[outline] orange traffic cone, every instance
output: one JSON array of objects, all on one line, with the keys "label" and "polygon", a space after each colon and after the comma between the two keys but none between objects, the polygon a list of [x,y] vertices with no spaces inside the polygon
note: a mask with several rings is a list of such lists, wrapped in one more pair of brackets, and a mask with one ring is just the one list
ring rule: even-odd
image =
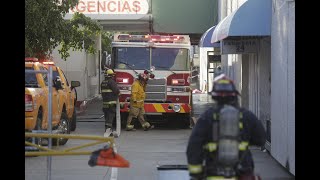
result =
[{"label": "orange traffic cone", "polygon": [[100,149],[96,151],[93,152],[88,163],[90,167],[97,166],[105,166],[116,167],[120,167],[124,168],[129,167],[129,162],[120,155],[114,152],[113,148],[109,147],[109,148]]}]

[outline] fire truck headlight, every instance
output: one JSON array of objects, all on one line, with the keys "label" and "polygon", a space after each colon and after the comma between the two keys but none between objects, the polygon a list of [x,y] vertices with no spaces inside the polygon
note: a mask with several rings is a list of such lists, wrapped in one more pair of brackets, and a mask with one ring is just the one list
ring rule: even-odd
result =
[{"label": "fire truck headlight", "polygon": [[129,79],[127,78],[125,78],[121,81],[124,83],[128,83]]},{"label": "fire truck headlight", "polygon": [[190,92],[191,88],[190,87],[186,87],[185,91],[188,92]]},{"label": "fire truck headlight", "polygon": [[176,112],[180,112],[181,108],[182,107],[178,104],[175,104],[173,108],[174,111]]}]

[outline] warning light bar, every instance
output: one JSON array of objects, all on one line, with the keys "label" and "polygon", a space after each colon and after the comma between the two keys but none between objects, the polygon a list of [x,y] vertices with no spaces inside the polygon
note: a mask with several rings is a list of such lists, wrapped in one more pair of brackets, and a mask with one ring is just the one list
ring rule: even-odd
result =
[{"label": "warning light bar", "polygon": [[185,44],[190,43],[190,39],[189,36],[185,35],[170,35],[166,36],[162,35],[140,35],[122,34],[115,34],[114,37],[114,41],[123,42],[145,42],[164,43],[181,43]]},{"label": "warning light bar", "polygon": [[26,56],[25,61],[32,62],[38,62],[38,58],[28,57],[27,58]]},{"label": "warning light bar", "polygon": [[41,63],[45,64],[43,65],[54,65],[54,62],[52,61],[46,61]]},{"label": "warning light bar", "polygon": [[26,57],[25,60],[27,62],[39,62],[45,65],[54,65],[54,62],[49,60],[50,61],[46,60],[41,60],[43,59],[39,60],[38,58],[30,57]]}]

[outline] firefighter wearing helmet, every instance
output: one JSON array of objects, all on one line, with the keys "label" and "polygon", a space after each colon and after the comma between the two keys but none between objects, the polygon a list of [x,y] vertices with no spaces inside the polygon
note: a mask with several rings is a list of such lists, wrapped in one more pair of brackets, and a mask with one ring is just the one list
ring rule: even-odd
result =
[{"label": "firefighter wearing helmet", "polygon": [[106,69],[104,74],[105,78],[102,82],[101,85],[101,90],[103,102],[103,109],[105,120],[105,132],[111,136],[117,137],[116,131],[114,129],[114,124],[113,126],[114,119],[116,115],[116,107],[117,99],[120,93],[120,91],[114,79],[115,73],[112,69]]},{"label": "firefighter wearing helmet", "polygon": [[142,127],[145,131],[155,127],[152,125],[144,119],[145,110],[144,109],[144,101],[146,97],[145,91],[147,83],[149,77],[148,73],[140,73],[137,78],[134,82],[131,87],[130,109],[130,111],[127,120],[126,130],[128,131],[132,131],[136,130],[132,124],[131,123],[133,118],[138,118],[139,121]]},{"label": "firefighter wearing helmet", "polygon": [[235,86],[232,80],[225,75],[223,73],[214,79],[213,86],[211,94],[216,103],[202,114],[195,125],[189,138],[186,155],[187,155],[188,169],[191,180],[213,179],[218,176],[220,177],[242,179],[250,179],[254,177],[254,162],[250,150],[247,148],[251,145],[264,146],[266,139],[266,132],[260,120],[250,111],[239,106],[238,101],[238,95],[240,95]]}]

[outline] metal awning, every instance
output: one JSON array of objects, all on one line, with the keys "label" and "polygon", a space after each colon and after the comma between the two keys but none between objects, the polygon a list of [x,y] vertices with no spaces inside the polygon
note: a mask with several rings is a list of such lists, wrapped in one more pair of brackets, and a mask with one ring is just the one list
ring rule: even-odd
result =
[{"label": "metal awning", "polygon": [[215,48],[220,47],[220,43],[211,43],[211,40],[213,32],[216,26],[213,26],[211,27],[202,35],[199,43],[199,47],[213,47]]},{"label": "metal awning", "polygon": [[271,0],[247,0],[243,5],[222,20],[218,24],[213,32],[211,40],[212,43],[217,42],[228,37],[235,36],[271,36]]}]

